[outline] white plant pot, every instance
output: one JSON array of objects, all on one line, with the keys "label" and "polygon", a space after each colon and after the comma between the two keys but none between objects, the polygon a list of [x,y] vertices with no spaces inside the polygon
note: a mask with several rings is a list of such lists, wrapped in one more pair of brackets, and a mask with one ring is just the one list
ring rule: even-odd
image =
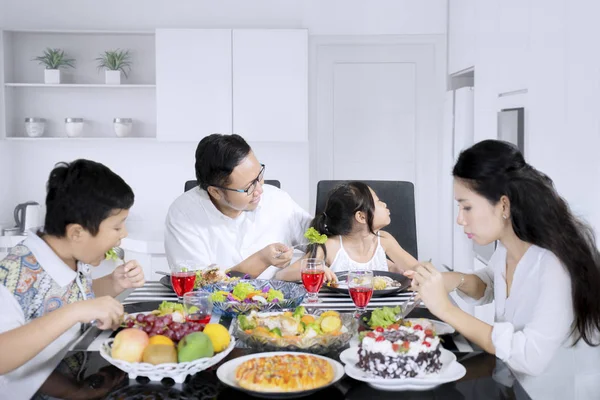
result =
[{"label": "white plant pot", "polygon": [[121,84],[121,71],[117,71],[107,70],[105,72],[105,83],[111,85],[117,85]]},{"label": "white plant pot", "polygon": [[59,69],[45,69],[44,72],[44,80],[45,84],[60,84],[61,72]]},{"label": "white plant pot", "polygon": [[113,125],[116,136],[121,137],[129,137],[132,131],[132,126],[133,120],[130,118],[115,118],[113,121]]}]

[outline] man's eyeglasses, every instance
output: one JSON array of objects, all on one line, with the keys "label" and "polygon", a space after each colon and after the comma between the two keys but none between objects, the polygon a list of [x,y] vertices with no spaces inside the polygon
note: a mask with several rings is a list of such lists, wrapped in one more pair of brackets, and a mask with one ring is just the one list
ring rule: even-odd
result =
[{"label": "man's eyeglasses", "polygon": [[263,164],[259,164],[261,165],[261,169],[256,179],[254,179],[246,189],[236,189],[225,187],[214,185],[209,185],[220,189],[232,191],[240,193],[245,193],[249,196],[253,194],[259,182],[261,182],[264,178],[265,165]]}]

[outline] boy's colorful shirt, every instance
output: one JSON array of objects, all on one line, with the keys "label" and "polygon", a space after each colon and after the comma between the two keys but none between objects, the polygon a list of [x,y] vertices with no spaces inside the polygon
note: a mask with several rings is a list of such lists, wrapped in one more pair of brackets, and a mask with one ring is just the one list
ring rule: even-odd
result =
[{"label": "boy's colorful shirt", "polygon": [[[23,242],[11,249],[10,253],[0,262],[0,282],[15,298],[23,311],[25,322],[40,317],[65,305],[81,300],[93,298],[92,281],[89,269],[85,264],[79,264],[78,272],[73,274],[76,278],[64,286],[54,280],[50,273],[46,271],[29,248]],[[77,283],[78,279],[81,286]]]}]

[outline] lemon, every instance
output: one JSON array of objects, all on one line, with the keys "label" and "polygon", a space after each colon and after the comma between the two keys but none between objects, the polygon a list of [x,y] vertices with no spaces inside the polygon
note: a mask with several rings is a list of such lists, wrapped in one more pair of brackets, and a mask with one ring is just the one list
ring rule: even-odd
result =
[{"label": "lemon", "polygon": [[203,333],[207,335],[210,339],[213,345],[215,353],[221,352],[226,349],[229,345],[231,339],[228,331],[223,325],[215,323],[209,323],[204,327]]},{"label": "lemon", "polygon": [[324,318],[328,316],[330,316],[339,317],[339,313],[335,311],[333,311],[329,310],[331,311],[326,311],[321,314],[321,317]]},{"label": "lemon", "polygon": [[320,326],[321,326],[321,330],[325,333],[329,333],[333,332],[338,331],[341,329],[342,323],[340,318],[335,316],[327,316],[322,319]]},{"label": "lemon", "polygon": [[156,345],[160,344],[165,345],[170,345],[174,346],[174,342],[169,338],[167,336],[161,335],[155,335],[149,339],[149,345]]}]

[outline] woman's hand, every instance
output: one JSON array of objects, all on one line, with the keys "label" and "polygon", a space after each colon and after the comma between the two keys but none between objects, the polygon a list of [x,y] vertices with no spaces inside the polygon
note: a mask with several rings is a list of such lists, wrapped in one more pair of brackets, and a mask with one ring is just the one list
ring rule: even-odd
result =
[{"label": "woman's hand", "polygon": [[452,306],[445,288],[442,274],[430,263],[425,263],[417,266],[414,271],[406,271],[405,276],[413,279],[411,287],[414,291],[417,291],[420,298],[432,314],[443,320],[443,316]]}]

